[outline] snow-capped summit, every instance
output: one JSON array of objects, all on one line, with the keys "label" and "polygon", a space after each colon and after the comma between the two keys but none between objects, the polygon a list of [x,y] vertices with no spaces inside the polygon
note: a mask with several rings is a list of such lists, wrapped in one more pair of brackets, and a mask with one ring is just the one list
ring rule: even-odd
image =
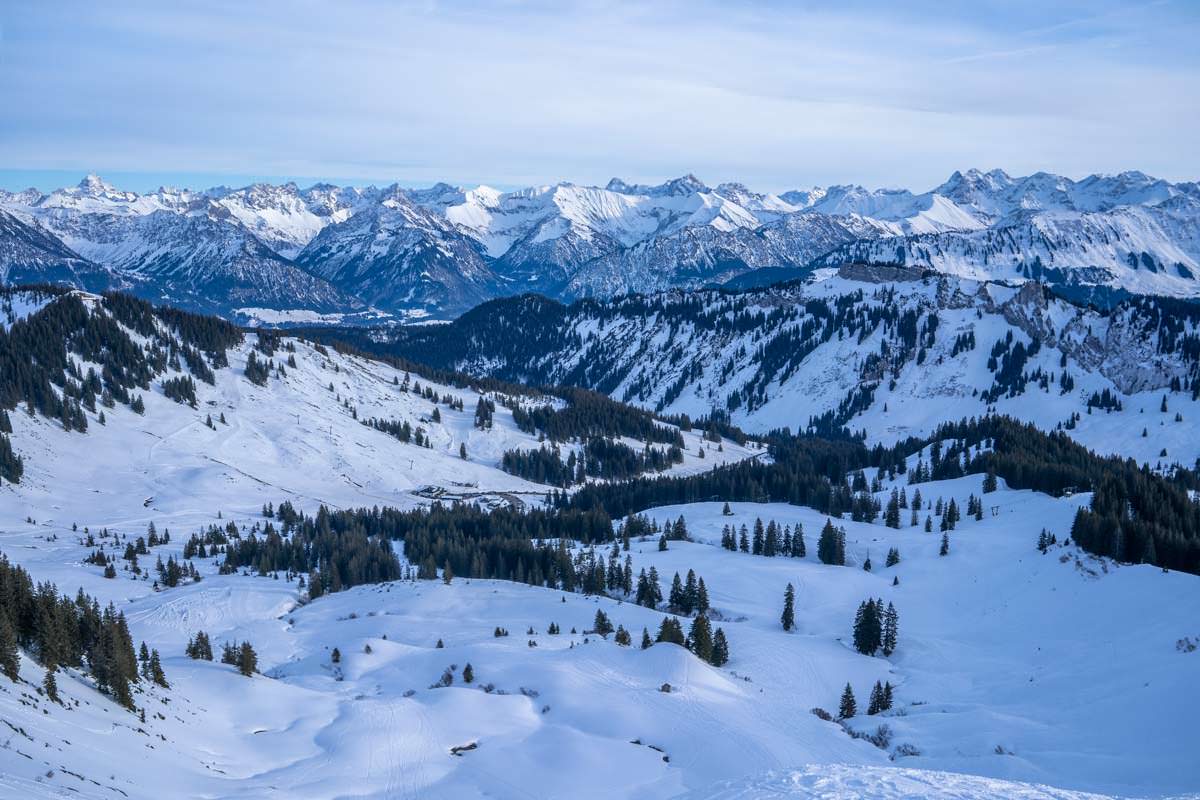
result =
[{"label": "snow-capped summit", "polygon": [[112,185],[103,180],[100,176],[90,172],[75,186],[81,196],[100,197],[110,197],[116,199],[130,199],[134,193],[120,192]]},{"label": "snow-capped summit", "polygon": [[495,279],[478,243],[465,236],[443,216],[413,201],[408,191],[394,184],[381,192],[376,202],[343,220],[324,227],[296,256],[296,264],[335,287],[378,308],[400,311],[420,309],[463,311],[491,296]]},{"label": "snow-capped summit", "polygon": [[782,200],[798,208],[807,209],[814,205],[825,197],[827,192],[825,188],[815,186],[806,190],[790,190],[779,195]]},{"label": "snow-capped summit", "polygon": [[689,173],[677,178],[671,179],[656,187],[652,187],[646,192],[651,195],[684,195],[705,192],[709,191],[707,186],[693,174]]},{"label": "snow-capped summit", "polygon": [[934,194],[944,197],[961,207],[970,209],[990,217],[1000,216],[1009,210],[1000,196],[1013,185],[1013,179],[1001,169],[995,169],[985,172],[973,168],[964,172],[956,171],[942,184],[933,190]]},{"label": "snow-capped summit", "polygon": [[[427,253],[456,252],[466,261],[439,273],[454,286],[428,287],[415,295],[386,286],[361,287],[370,296],[427,310],[438,296],[472,299],[529,290],[562,297],[695,287],[711,281],[735,280],[763,267],[785,274],[844,259],[892,262],[899,259],[964,275],[1007,278],[1033,270],[1049,281],[1190,296],[1200,294],[1200,245],[1194,232],[1200,217],[1200,185],[1172,183],[1133,170],[1075,180],[1046,172],[1016,178],[1000,169],[954,171],[937,187],[919,194],[904,188],[872,189],[850,183],[772,194],[730,180],[711,188],[692,173],[650,185],[614,178],[602,187],[563,182],[508,191],[437,183],[427,188],[268,184],[195,190],[165,187],[145,194],[123,191],[93,174],[75,186],[51,191],[0,192],[0,209],[59,238],[67,249],[127,276],[158,272],[167,252],[224,252],[222,243],[165,242],[159,234],[147,236],[165,251],[151,253],[133,234],[176,227],[170,216],[204,220],[187,234],[229,240],[250,235],[270,255],[319,275],[327,272],[312,253],[329,253],[330,241],[308,250],[321,233],[370,211],[356,230],[384,221],[373,247],[411,265],[409,248],[419,241]],[[458,278],[487,274],[469,290]],[[132,222],[162,214],[165,219]],[[443,314],[462,309],[454,302]]]}]

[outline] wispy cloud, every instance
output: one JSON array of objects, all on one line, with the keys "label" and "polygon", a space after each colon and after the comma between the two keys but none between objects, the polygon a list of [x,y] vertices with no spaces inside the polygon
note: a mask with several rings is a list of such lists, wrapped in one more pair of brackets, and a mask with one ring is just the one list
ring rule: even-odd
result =
[{"label": "wispy cloud", "polygon": [[735,177],[770,190],[843,180],[927,188],[956,167],[1001,165],[1013,171],[1054,170],[1072,174],[1136,167],[1177,179],[1200,175],[1200,156],[1190,141],[1200,122],[1200,61],[1193,46],[1200,24],[1194,5],[1179,3],[982,3],[947,8],[946,4],[834,3],[533,2],[395,3],[378,0],[168,4],[138,0],[114,4],[75,3],[11,4],[0,12],[0,169],[118,170],[125,173],[326,176],[360,181],[536,183],[564,179],[600,182],[615,174],[644,181],[692,170],[711,182]]}]

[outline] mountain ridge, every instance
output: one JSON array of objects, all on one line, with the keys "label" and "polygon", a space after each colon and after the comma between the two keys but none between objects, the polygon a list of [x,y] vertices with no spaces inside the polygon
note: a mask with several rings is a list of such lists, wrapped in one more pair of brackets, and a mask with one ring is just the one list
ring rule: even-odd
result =
[{"label": "mountain ridge", "polygon": [[[509,191],[438,183],[428,188],[266,184],[198,190],[166,188],[142,194],[121,190],[95,175],[55,192],[0,192],[0,210],[44,233],[42,265],[49,280],[71,280],[70,259],[50,239],[141,294],[236,316],[247,307],[355,315],[371,307],[392,315],[449,318],[489,298],[534,290],[567,300],[754,280],[755,269],[796,270],[854,262],[910,264],[977,279],[1037,279],[1059,285],[1187,297],[1200,296],[1200,184],[1170,182],[1135,171],[1073,179],[1042,172],[1018,178],[998,169],[968,169],[925,192],[840,185],[774,194],[757,192],[738,182],[725,182],[713,187],[691,174],[651,186],[614,178],[602,187],[564,182]],[[20,235],[11,224],[0,235],[14,241],[0,255],[7,265],[20,265]]]}]

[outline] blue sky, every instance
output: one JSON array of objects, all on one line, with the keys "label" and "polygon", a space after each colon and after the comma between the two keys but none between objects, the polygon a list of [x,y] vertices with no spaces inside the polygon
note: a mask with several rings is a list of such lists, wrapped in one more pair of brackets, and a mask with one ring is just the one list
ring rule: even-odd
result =
[{"label": "blue sky", "polygon": [[271,2],[42,2],[2,4],[0,23],[0,186],[53,188],[93,170],[134,191],[172,185],[242,184],[257,179],[423,185],[438,180],[505,187],[562,180],[599,184],[614,176],[645,183],[692,171],[710,184],[734,179],[768,191],[844,182],[928,189],[956,169],[1001,167],[1018,175],[1042,169],[1073,176],[1135,168],[1174,180],[1200,178],[1200,47],[1200,4],[1189,0],[1141,2],[742,2],[387,2],[371,0]]}]

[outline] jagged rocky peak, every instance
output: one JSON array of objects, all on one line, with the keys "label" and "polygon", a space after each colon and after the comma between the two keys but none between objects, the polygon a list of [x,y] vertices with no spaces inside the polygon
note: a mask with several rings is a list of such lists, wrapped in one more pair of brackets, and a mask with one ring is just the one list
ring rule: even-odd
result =
[{"label": "jagged rocky peak", "polygon": [[[362,221],[386,222],[374,247],[395,254],[420,242],[432,252],[466,254],[457,272],[490,275],[484,297],[531,289],[562,298],[697,287],[713,282],[760,286],[776,277],[851,262],[903,265],[981,279],[1037,279],[1057,284],[1191,297],[1200,291],[1200,190],[1195,183],[1172,183],[1133,171],[1074,180],[1044,172],[1022,177],[974,168],[956,172],[934,189],[917,194],[907,189],[869,189],[853,183],[771,194],[731,179],[711,188],[692,173],[651,185],[613,178],[603,187],[564,182],[507,191],[440,182],[425,188],[360,188],[318,184],[302,190],[293,183],[193,190],[164,188],[146,195],[122,191],[95,175],[44,197],[36,192],[0,193],[0,207],[60,238],[63,245],[106,268],[131,276],[146,274],[152,260],[157,274],[170,253],[223,251],[223,243],[248,235],[278,258],[314,269],[311,245],[323,231],[365,213]],[[213,226],[178,228],[159,218],[148,226],[132,220],[166,214],[208,219]],[[164,232],[175,229],[188,241],[167,242]],[[382,297],[404,297],[392,287],[383,287]],[[323,240],[319,253],[348,230]]]}]

